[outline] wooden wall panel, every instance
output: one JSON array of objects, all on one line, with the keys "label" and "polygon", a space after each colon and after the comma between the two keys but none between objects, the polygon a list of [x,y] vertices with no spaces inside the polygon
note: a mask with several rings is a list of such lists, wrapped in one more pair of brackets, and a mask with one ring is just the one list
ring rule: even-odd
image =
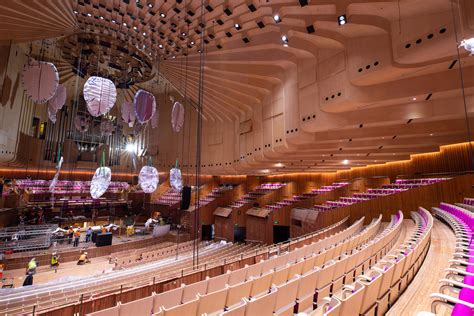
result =
[{"label": "wooden wall panel", "polygon": [[247,215],[246,232],[246,239],[250,241],[261,241],[264,243],[269,244],[273,244],[273,217],[271,213],[265,218],[258,217],[250,215]]}]

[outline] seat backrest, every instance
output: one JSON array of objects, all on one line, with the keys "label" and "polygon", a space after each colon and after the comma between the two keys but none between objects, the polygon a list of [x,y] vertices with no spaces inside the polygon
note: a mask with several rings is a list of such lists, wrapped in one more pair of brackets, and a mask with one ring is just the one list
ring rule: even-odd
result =
[{"label": "seat backrest", "polygon": [[153,309],[154,311],[158,311],[162,305],[163,306],[167,308],[170,308],[181,304],[182,299],[183,287],[180,287],[175,289],[158,294],[155,294],[153,300]]},{"label": "seat backrest", "polygon": [[182,303],[186,303],[195,299],[196,299],[197,294],[199,294],[203,295],[207,293],[207,287],[208,281],[207,279],[202,281],[194,283],[184,286],[183,291],[182,299]]},{"label": "seat backrest", "polygon": [[239,284],[245,281],[246,279],[245,280],[247,269],[247,267],[244,268],[232,271],[229,276],[228,283],[228,285],[232,286],[233,285]]},{"label": "seat backrest", "polygon": [[99,311],[88,314],[85,315],[87,316],[118,316],[120,315],[119,311],[120,307],[119,305],[113,307]]},{"label": "seat backrest", "polygon": [[208,279],[208,283],[207,292],[209,293],[224,289],[228,281],[230,274],[231,273],[226,273],[221,275],[213,277]]},{"label": "seat backrest", "polygon": [[320,276],[317,280],[316,287],[318,289],[320,289],[326,286],[332,282],[333,278],[334,271],[336,267],[336,266],[335,262],[329,262],[328,264],[323,267]]},{"label": "seat backrest", "polygon": [[296,303],[296,300],[300,279],[299,275],[294,277],[287,282],[281,286],[277,286],[277,297],[276,302],[274,308],[274,314],[282,314],[283,311],[289,311],[289,310],[293,311],[293,308]]},{"label": "seat backrest", "polygon": [[253,280],[248,280],[250,281],[243,282],[239,284],[231,286],[229,286],[226,301],[226,306],[229,307],[234,306],[234,305],[239,303],[242,298],[248,298],[250,295],[251,287],[252,289]]},{"label": "seat backrest", "polygon": [[314,255],[310,257],[303,261],[303,265],[302,269],[301,274],[304,274],[312,270],[314,267],[316,259],[316,255],[315,257]]},{"label": "seat backrest", "polygon": [[267,293],[270,288],[271,287],[273,274],[272,273],[268,273],[258,278],[253,280],[250,295],[252,297],[257,297]]},{"label": "seat backrest", "polygon": [[377,300],[377,297],[382,280],[382,273],[378,272],[379,271],[370,270],[366,275],[358,277],[360,278],[357,280],[365,285],[365,290],[364,294],[361,308],[359,312],[360,314],[364,314]]},{"label": "seat backrest", "polygon": [[247,267],[247,270],[245,279],[248,280],[252,277],[253,278],[259,277],[262,274],[263,262],[259,262],[261,263],[254,264]]},{"label": "seat backrest", "polygon": [[199,301],[197,297],[196,296],[195,300],[189,301],[186,303],[167,309],[168,308],[163,308],[163,315],[166,316],[177,316],[192,315],[196,315],[197,313],[198,305]]},{"label": "seat backrest", "polygon": [[247,300],[247,305],[245,315],[272,315],[276,300],[277,296],[277,289],[272,287],[272,291],[256,299]]},{"label": "seat backrest", "polygon": [[302,274],[304,263],[306,261],[300,261],[296,263],[291,265],[288,274],[288,279],[290,279],[294,277],[295,275],[299,275]]},{"label": "seat backrest", "polygon": [[345,316],[341,314],[340,315],[341,307],[341,303],[337,298],[333,297],[332,298],[326,297],[327,298],[323,298],[322,302],[318,304],[318,308],[308,314],[308,316],[340,316],[338,315]]},{"label": "seat backrest", "polygon": [[355,288],[351,291],[342,291],[333,295],[341,301],[341,309],[340,314],[350,316],[358,316],[362,305],[363,294],[365,289],[364,285],[358,282],[350,284]]},{"label": "seat backrest", "polygon": [[377,298],[381,298],[389,291],[391,284],[394,272],[394,264],[390,262],[386,262],[388,263],[381,264],[377,264],[376,267],[380,269],[382,274],[382,280],[380,285],[379,292]]},{"label": "seat backrest", "polygon": [[212,314],[223,311],[225,307],[225,304],[228,291],[227,286],[226,288],[204,295],[198,294],[199,299],[198,310],[198,314],[196,315],[201,315],[205,313],[212,313]]},{"label": "seat backrest", "polygon": [[247,303],[245,299],[242,299],[240,305],[220,314],[220,316],[244,316],[245,314],[246,307]]},{"label": "seat backrest", "polygon": [[149,315],[152,313],[153,309],[153,296],[149,296],[144,298],[132,301],[128,303],[122,304],[120,306],[120,316],[134,315]]},{"label": "seat backrest", "polygon": [[277,259],[277,257],[273,257],[269,259],[268,259],[263,262],[262,271],[263,274],[265,274],[271,271],[275,268],[275,264]]},{"label": "seat backrest", "polygon": [[271,282],[272,284],[279,285],[285,283],[288,279],[288,274],[290,270],[291,266],[289,264],[288,266],[284,268],[279,270],[272,273],[272,277]]}]

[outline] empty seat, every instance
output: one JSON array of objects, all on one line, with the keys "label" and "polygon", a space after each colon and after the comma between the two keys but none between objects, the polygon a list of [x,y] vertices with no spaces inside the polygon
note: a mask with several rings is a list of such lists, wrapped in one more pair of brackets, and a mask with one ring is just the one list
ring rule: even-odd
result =
[{"label": "empty seat", "polygon": [[324,316],[328,315],[333,316],[340,316],[338,315],[345,316],[341,314],[340,313],[341,302],[338,299],[334,297],[330,298],[331,297],[326,297],[321,300],[321,301],[318,308],[311,312],[309,312],[308,316]]},{"label": "empty seat", "polygon": [[150,315],[153,311],[153,303],[154,299],[153,296],[149,296],[142,299],[140,299],[123,304],[120,305],[120,316],[137,315]]},{"label": "empty seat", "polygon": [[205,313],[215,313],[224,311],[228,290],[226,286],[226,288],[213,292],[209,293],[205,295],[198,294],[199,299],[198,310],[198,315],[201,315]]},{"label": "empty seat", "polygon": [[361,308],[362,304],[364,285],[358,282],[356,282],[350,285],[345,285],[341,290],[334,294],[335,297],[340,301],[341,301],[340,314],[346,316],[359,316],[359,312]]},{"label": "empty seat", "polygon": [[207,287],[208,281],[207,279],[202,281],[194,283],[184,286],[183,291],[181,303],[186,303],[195,299],[198,294],[199,294],[203,295],[207,293]]},{"label": "empty seat", "polygon": [[307,312],[313,309],[313,303],[315,295],[316,282],[318,277],[321,270],[318,266],[315,269],[306,274],[302,275],[300,280],[297,293],[296,300],[298,307],[297,311],[301,313],[302,312]]},{"label": "empty seat", "polygon": [[250,294],[252,286],[253,280],[249,280],[236,285],[230,286],[229,285],[225,306],[230,309],[235,306],[240,302],[242,298],[246,298],[250,297]]},{"label": "empty seat", "polygon": [[270,292],[257,298],[252,298],[249,300],[247,300],[247,303],[245,315],[261,315],[263,316],[268,315],[272,315],[276,300],[277,296],[277,289],[273,286]]},{"label": "empty seat", "polygon": [[294,306],[296,305],[296,300],[300,277],[296,276],[281,286],[277,286],[277,296],[275,305],[273,315],[293,315]]},{"label": "empty seat", "polygon": [[247,303],[245,299],[242,299],[239,305],[238,305],[233,308],[228,310],[228,311],[221,313],[220,312],[220,316],[244,316],[245,314],[246,307]]},{"label": "empty seat", "polygon": [[207,290],[208,293],[214,292],[225,288],[228,281],[229,280],[230,272],[214,277],[208,279],[208,283]]},{"label": "empty seat", "polygon": [[197,296],[195,300],[189,301],[186,303],[169,308],[167,308],[163,307],[163,315],[166,316],[177,316],[192,315],[196,315],[197,313],[198,305],[199,301]]},{"label": "empty seat", "polygon": [[166,308],[170,308],[177,305],[181,304],[182,300],[183,287],[180,287],[175,289],[158,294],[153,295],[153,311],[159,311],[162,306]]},{"label": "empty seat", "polygon": [[272,284],[272,279],[273,275],[272,273],[268,273],[268,274],[262,276],[258,278],[253,280],[252,285],[252,287],[250,293],[250,297],[255,298],[256,298],[265,294],[268,293],[269,290]]},{"label": "empty seat", "polygon": [[88,316],[120,316],[120,311],[119,313],[120,307],[119,305],[113,307],[99,311],[88,314],[85,315]]}]

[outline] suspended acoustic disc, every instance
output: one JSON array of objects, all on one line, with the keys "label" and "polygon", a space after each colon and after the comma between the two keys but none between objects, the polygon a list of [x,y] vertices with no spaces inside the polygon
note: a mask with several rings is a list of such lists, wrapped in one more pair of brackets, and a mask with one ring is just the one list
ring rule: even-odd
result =
[{"label": "suspended acoustic disc", "polygon": [[91,76],[86,82],[84,86],[84,98],[86,102],[88,110],[91,115],[95,117],[102,115],[110,111],[114,105],[116,100],[117,94],[116,88],[114,84],[111,80],[104,78],[95,76]]},{"label": "suspended acoustic disc", "polygon": [[177,168],[172,168],[170,171],[170,184],[173,189],[178,192],[182,192],[181,191],[183,187],[182,180],[181,170]]},{"label": "suspended acoustic disc", "polygon": [[159,181],[159,179],[158,172],[156,168],[151,166],[143,166],[139,174],[139,181],[138,181],[140,186],[145,193],[150,193],[154,192],[157,188]]},{"label": "suspended acoustic disc", "polygon": [[47,62],[31,61],[25,65],[22,74],[22,80],[23,86],[28,96],[36,103],[44,103],[51,99],[55,95],[59,82],[59,77],[58,72],[54,64]]},{"label": "suspended acoustic disc", "polygon": [[155,112],[156,108],[156,100],[154,95],[144,90],[140,90],[135,94],[134,101],[134,106],[136,118],[141,124],[148,122],[153,116]]},{"label": "suspended acoustic disc", "polygon": [[171,119],[172,127],[173,131],[178,132],[180,132],[181,129],[184,124],[184,109],[183,105],[179,102],[175,102],[173,106]]},{"label": "suspended acoustic disc", "polygon": [[159,117],[159,112],[160,111],[156,110],[154,115],[153,116],[151,120],[151,125],[153,129],[158,127]]},{"label": "suspended acoustic disc", "polygon": [[106,136],[110,136],[112,135],[114,130],[115,130],[115,127],[112,121],[108,120],[105,120],[101,122],[100,127],[101,135]]},{"label": "suspended acoustic disc", "polygon": [[54,96],[48,101],[48,106],[49,106],[57,111],[61,110],[65,103],[67,94],[65,86],[60,84],[56,90],[56,92]]},{"label": "suspended acoustic disc", "polygon": [[121,113],[123,121],[130,127],[133,127],[134,123],[136,119],[134,105],[132,102],[127,102],[127,101],[122,104]]},{"label": "suspended acoustic disc", "polygon": [[100,167],[96,169],[96,170],[91,182],[90,191],[92,198],[96,199],[101,197],[107,190],[110,184],[111,180],[111,169],[107,167]]},{"label": "suspended acoustic disc", "polygon": [[47,112],[49,120],[54,124],[55,124],[57,119],[56,114],[57,114],[57,110],[54,108],[48,103]]},{"label": "suspended acoustic disc", "polygon": [[88,131],[90,124],[90,118],[87,116],[81,115],[77,115],[74,119],[74,125],[79,132],[84,133]]},{"label": "suspended acoustic disc", "polygon": [[54,177],[50,184],[49,189],[50,192],[54,192],[54,190],[56,186],[59,176],[61,168],[63,161],[63,157],[61,156],[56,169],[57,169]]}]

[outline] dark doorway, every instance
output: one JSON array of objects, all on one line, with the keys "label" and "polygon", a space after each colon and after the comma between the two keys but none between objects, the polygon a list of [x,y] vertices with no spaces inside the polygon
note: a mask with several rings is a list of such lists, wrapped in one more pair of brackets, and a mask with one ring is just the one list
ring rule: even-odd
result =
[{"label": "dark doorway", "polygon": [[237,242],[244,242],[246,237],[246,232],[245,227],[234,227],[234,241]]},{"label": "dark doorway", "polygon": [[213,239],[212,232],[212,225],[202,225],[202,240],[211,240]]},{"label": "dark doorway", "polygon": [[290,227],[288,226],[280,226],[274,225],[273,228],[273,242],[276,243],[282,242],[288,240],[290,236]]}]

